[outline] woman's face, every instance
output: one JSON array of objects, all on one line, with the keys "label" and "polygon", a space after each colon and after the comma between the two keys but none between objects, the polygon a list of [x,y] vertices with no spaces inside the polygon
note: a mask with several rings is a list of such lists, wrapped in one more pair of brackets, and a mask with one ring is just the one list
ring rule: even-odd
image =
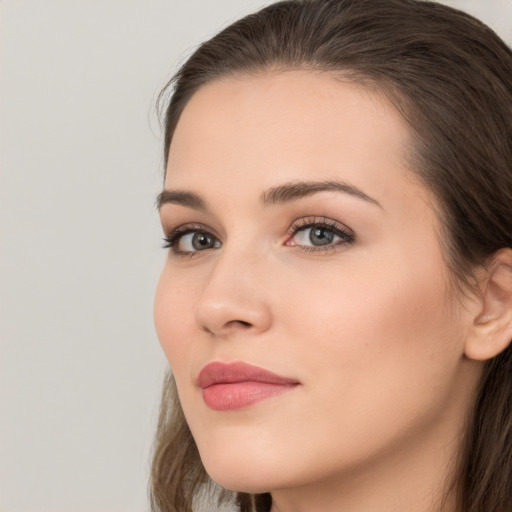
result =
[{"label": "woman's face", "polygon": [[181,404],[205,466],[213,479],[229,489],[258,492],[302,486],[373,470],[397,454],[422,452],[425,466],[431,458],[444,459],[436,440],[455,440],[476,381],[463,356],[469,316],[450,292],[448,272],[436,235],[436,219],[426,189],[415,181],[406,161],[410,134],[400,115],[380,94],[317,72],[291,71],[215,81],[199,90],[185,108],[173,138],[160,210],[163,230],[172,241],[159,284],[154,308],[157,332],[176,379]]}]

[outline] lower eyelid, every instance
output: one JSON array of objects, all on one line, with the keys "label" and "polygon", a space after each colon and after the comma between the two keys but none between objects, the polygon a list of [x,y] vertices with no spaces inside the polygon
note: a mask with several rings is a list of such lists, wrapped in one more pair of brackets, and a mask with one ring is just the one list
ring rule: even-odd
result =
[{"label": "lower eyelid", "polygon": [[[164,248],[170,249],[170,253],[175,256],[181,258],[191,258],[199,255],[202,253],[207,253],[212,249],[218,248],[223,245],[220,240],[213,232],[202,225],[192,224],[180,226],[168,232],[169,233],[164,239]],[[288,239],[295,237],[300,231],[306,231],[315,227],[322,227],[327,229],[334,233],[340,239],[327,245],[306,245],[285,243],[285,245],[292,247],[296,250],[311,253],[325,253],[340,249],[354,243],[354,236],[350,228],[344,229],[335,224],[333,220],[326,218],[311,218],[304,218],[294,224],[290,229],[290,233]],[[211,237],[216,241],[213,247],[197,250],[185,251],[178,249],[178,245],[183,237],[197,233],[203,233]]]},{"label": "lower eyelid", "polygon": [[334,245],[324,246],[312,246],[298,245],[292,246],[294,250],[296,250],[311,254],[324,255],[327,253],[333,252],[341,250],[353,242],[342,242]]}]

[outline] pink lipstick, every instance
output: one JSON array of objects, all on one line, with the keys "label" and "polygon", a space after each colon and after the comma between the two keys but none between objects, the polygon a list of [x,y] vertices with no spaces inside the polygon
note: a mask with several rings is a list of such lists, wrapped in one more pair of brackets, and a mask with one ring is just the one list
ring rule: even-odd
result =
[{"label": "pink lipstick", "polygon": [[214,362],[205,366],[201,371],[197,379],[197,384],[202,390],[202,396],[207,406],[213,410],[222,411],[244,408],[256,403],[289,391],[298,386],[300,382],[295,379],[280,376],[264,369],[241,362],[228,363]]}]

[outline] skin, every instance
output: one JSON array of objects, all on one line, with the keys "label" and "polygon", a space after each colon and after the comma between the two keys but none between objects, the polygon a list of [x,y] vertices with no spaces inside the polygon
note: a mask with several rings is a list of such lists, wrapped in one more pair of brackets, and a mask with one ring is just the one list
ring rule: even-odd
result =
[{"label": "skin", "polygon": [[[448,269],[438,241],[437,221],[428,191],[415,180],[406,158],[410,148],[408,127],[383,95],[319,72],[286,71],[214,81],[200,89],[185,108],[171,143],[165,189],[191,191],[204,199],[206,210],[168,201],[159,209],[165,235],[188,223],[212,233],[213,247],[180,257],[174,250],[193,250],[190,234],[170,249],[158,286],[155,304],[155,319],[158,336],[175,376],[182,406],[207,472],[218,483],[231,490],[273,493],[273,512],[357,512],[436,511],[458,449],[464,419],[473,401],[482,366],[463,355],[475,314],[474,304],[457,299],[451,289]],[[243,361],[300,381],[301,385],[289,392],[235,411],[213,411],[206,406],[195,380],[202,367],[212,361]],[[365,193],[372,201],[341,191],[323,191],[283,203],[262,205],[260,194],[288,182],[340,180]],[[323,222],[326,217],[353,236],[351,243],[335,237],[328,250],[311,240],[309,227],[292,234],[295,221]],[[444,510],[455,511],[451,497]]]}]

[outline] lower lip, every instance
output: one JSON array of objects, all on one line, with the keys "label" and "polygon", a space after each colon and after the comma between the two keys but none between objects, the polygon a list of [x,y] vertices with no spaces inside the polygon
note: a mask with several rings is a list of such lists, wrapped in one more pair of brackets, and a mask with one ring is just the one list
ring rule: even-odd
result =
[{"label": "lower lip", "polygon": [[215,384],[208,387],[202,390],[202,395],[205,402],[208,407],[214,410],[221,411],[234,410],[244,408],[256,403],[287,392],[295,388],[297,384],[280,384],[248,381],[243,382]]}]

